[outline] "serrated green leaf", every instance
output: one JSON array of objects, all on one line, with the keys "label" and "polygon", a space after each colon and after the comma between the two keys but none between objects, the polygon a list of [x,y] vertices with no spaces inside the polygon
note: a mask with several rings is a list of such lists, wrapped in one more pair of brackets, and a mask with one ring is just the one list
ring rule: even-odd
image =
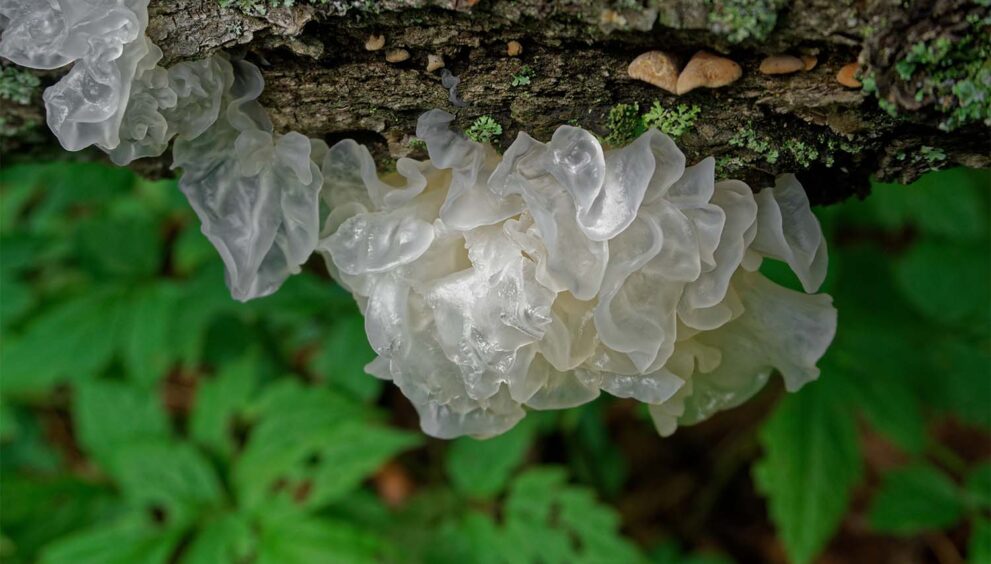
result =
[{"label": "serrated green leaf", "polygon": [[988,564],[991,560],[991,521],[983,517],[979,517],[974,520],[968,544],[968,549],[967,562],[970,564]]},{"label": "serrated green leaf", "polygon": [[379,557],[385,550],[385,540],[372,533],[362,530],[344,522],[313,518],[270,520],[265,522],[259,543],[257,560],[258,564],[308,564],[316,562],[331,564],[337,563],[347,564],[375,563],[380,561]]},{"label": "serrated green leaf", "polygon": [[965,486],[967,495],[973,505],[987,509],[991,509],[991,462],[984,462],[971,470],[967,477]]},{"label": "serrated green leaf", "polygon": [[503,533],[489,515],[471,509],[463,517],[450,519],[437,528],[433,541],[427,546],[422,560],[434,564],[459,564],[465,562],[481,564],[501,564],[509,562],[513,548],[508,546]]},{"label": "serrated green leaf", "polygon": [[250,510],[272,511],[276,507],[292,511],[306,510],[327,504],[356,486],[369,474],[394,455],[416,443],[418,436],[380,426],[370,421],[368,409],[350,400],[345,399],[324,388],[305,388],[293,382],[285,381],[271,387],[257,404],[256,413],[261,422],[252,430],[247,446],[237,462],[234,479],[241,506]]},{"label": "serrated green leaf", "polygon": [[358,399],[366,402],[378,397],[382,387],[382,381],[366,373],[363,368],[376,357],[368,343],[364,328],[363,318],[358,315],[351,315],[336,320],[328,336],[323,342],[319,353],[314,357],[313,368],[331,386]]},{"label": "serrated green leaf", "polygon": [[0,351],[3,367],[3,377],[0,381],[0,390],[6,393],[37,392],[42,391],[57,383],[69,380],[78,381],[93,377],[109,363],[115,350],[119,325],[119,296],[112,290],[90,292],[56,306],[38,315],[22,334],[5,338]]},{"label": "serrated green leaf", "polygon": [[934,241],[925,240],[913,246],[904,256],[898,258],[895,268],[897,284],[902,293],[919,312],[933,320],[944,323],[963,326],[977,324],[987,331],[988,316],[991,311],[991,296],[987,291],[988,281],[991,277],[991,255],[984,244],[941,244]]},{"label": "serrated green leaf", "polygon": [[754,476],[757,487],[768,499],[768,509],[789,557],[796,563],[810,562],[822,549],[835,532],[849,504],[851,488],[860,480],[862,460],[859,453],[857,432],[849,400],[842,393],[842,388],[825,376],[821,380],[807,385],[801,391],[784,397],[759,432],[759,439],[765,451],[763,458],[754,466]]},{"label": "serrated green leaf", "polygon": [[213,564],[231,562],[247,562],[254,548],[255,541],[250,522],[240,514],[227,514],[214,521],[210,522],[198,532],[181,561],[184,564]]},{"label": "serrated green leaf", "polygon": [[[282,420],[274,424],[283,430],[278,444],[251,439],[235,468],[235,478],[242,506],[250,510],[280,508],[295,511],[306,511],[323,506],[339,498],[356,487],[375,470],[397,453],[416,444],[417,436],[359,421],[347,421],[304,428],[286,426]],[[281,489],[276,486],[281,483],[285,486]]]},{"label": "serrated green leaf", "polygon": [[139,288],[134,292],[124,314],[126,318],[126,330],[122,331],[120,346],[125,367],[130,378],[141,385],[152,386],[162,379],[175,359],[170,337],[174,332],[173,322],[177,299],[173,286],[165,284],[156,284]]},{"label": "serrated green leaf", "polygon": [[76,388],[73,403],[73,413],[76,425],[76,434],[82,447],[94,457],[106,463],[117,449],[127,444],[143,440],[167,439],[170,435],[169,423],[161,402],[154,390],[138,388],[132,384],[121,382],[96,380],[82,384]]},{"label": "serrated green leaf", "polygon": [[449,447],[445,461],[446,469],[455,488],[464,495],[480,498],[490,498],[501,492],[506,485],[513,471],[521,465],[533,440],[535,428],[531,421],[524,419],[516,427],[504,434],[485,440],[481,440],[465,437],[454,440]]},{"label": "serrated green leaf", "polygon": [[189,432],[192,439],[213,452],[228,458],[233,455],[236,445],[232,431],[237,415],[248,406],[257,384],[258,378],[256,365],[259,361],[257,354],[246,354],[241,360],[224,365],[218,374],[211,378],[202,378],[198,386],[189,423]]},{"label": "serrated green leaf", "polygon": [[926,530],[942,529],[953,525],[959,521],[964,511],[964,506],[959,489],[947,476],[932,466],[917,464],[894,470],[885,475],[882,485],[872,501],[869,513],[872,526],[878,531],[906,535]]},{"label": "serrated green leaf", "polygon": [[110,457],[108,469],[126,498],[140,510],[150,511],[154,507],[162,512],[161,519],[167,527],[182,528],[194,523],[203,509],[220,504],[223,499],[221,487],[214,470],[203,456],[189,444],[159,440],[155,441],[142,440],[124,445],[116,449]]},{"label": "serrated green leaf", "polygon": [[504,508],[506,541],[522,562],[640,562],[642,557],[634,546],[619,534],[619,517],[613,509],[596,501],[593,493],[587,489],[568,485],[566,475],[562,469],[551,467],[537,467],[522,474],[513,482]]},{"label": "serrated green leaf", "polygon": [[165,563],[179,540],[179,534],[160,531],[131,519],[120,523],[93,527],[60,539],[44,549],[39,560],[40,564],[131,564],[138,562],[145,564]]}]

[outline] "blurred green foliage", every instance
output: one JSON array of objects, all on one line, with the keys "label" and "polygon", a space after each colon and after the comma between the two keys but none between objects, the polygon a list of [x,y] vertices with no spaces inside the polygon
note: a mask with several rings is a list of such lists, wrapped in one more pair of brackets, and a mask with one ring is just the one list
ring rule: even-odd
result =
[{"label": "blurred green foliage", "polygon": [[[374,357],[364,337],[363,321],[350,296],[313,267],[294,277],[276,295],[242,305],[231,300],[223,283],[222,265],[173,181],[147,182],[124,170],[83,162],[11,166],[0,171],[0,502],[0,560],[14,563],[213,562],[732,562],[725,555],[682,548],[690,539],[671,539],[650,547],[633,542],[613,503],[624,496],[634,462],[607,425],[610,399],[560,413],[533,413],[511,432],[486,442],[465,438],[445,443],[420,436],[395,400],[396,393],[361,370]],[[865,432],[879,434],[901,452],[905,463],[883,473],[870,497],[868,520],[876,532],[903,537],[927,530],[969,526],[971,561],[991,557],[991,466],[942,444],[933,426],[949,419],[984,433],[991,429],[991,256],[988,173],[956,170],[928,176],[912,187],[877,185],[871,197],[818,211],[831,242],[831,271],[827,284],[841,315],[836,343],[821,363],[823,377],[797,394],[784,396],[756,432],[762,451],[752,473],[787,554],[796,562],[812,561],[834,535],[869,473],[860,439]],[[397,458],[416,481],[393,508],[382,477]],[[794,287],[785,268],[769,262],[766,274]]]}]

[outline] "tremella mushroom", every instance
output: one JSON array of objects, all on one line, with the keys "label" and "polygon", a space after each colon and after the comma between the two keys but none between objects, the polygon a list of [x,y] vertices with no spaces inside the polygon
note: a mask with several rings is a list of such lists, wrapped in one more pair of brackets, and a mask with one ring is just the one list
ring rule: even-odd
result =
[{"label": "tremella mushroom", "polygon": [[[162,69],[160,51],[144,37],[148,0],[17,0],[0,5],[7,26],[0,42],[0,55],[33,68],[54,68],[75,61],[76,66],[44,95],[52,130],[68,150],[96,144],[120,164],[165,152],[171,141],[175,166],[183,169],[179,184],[225,263],[229,290],[240,301],[269,295],[316,251],[324,256],[331,275],[353,293],[365,317],[368,339],[379,357],[366,368],[372,375],[393,381],[417,408],[424,431],[437,437],[489,437],[509,430],[531,409],[563,409],[591,401],[602,392],[646,402],[659,433],[667,434],[748,399],[778,370],[792,392],[819,375],[816,365],[835,333],[836,312],[828,295],[813,295],[825,278],[827,255],[821,229],[795,176],[785,175],[756,195],[742,181],[716,181],[712,157],[690,166],[672,139],[653,129],[625,147],[606,151],[591,132],[562,125],[546,144],[523,133],[502,154],[453,130],[454,115],[435,109],[420,116],[416,133],[426,144],[430,160],[399,159],[394,175],[380,179],[368,150],[350,139],[330,146],[297,133],[277,134],[257,99],[264,85],[257,66],[221,55]],[[706,55],[692,61],[702,81],[677,87],[716,86],[740,76],[736,63]],[[782,288],[758,272],[765,257],[783,261],[793,269],[807,294]]]}]

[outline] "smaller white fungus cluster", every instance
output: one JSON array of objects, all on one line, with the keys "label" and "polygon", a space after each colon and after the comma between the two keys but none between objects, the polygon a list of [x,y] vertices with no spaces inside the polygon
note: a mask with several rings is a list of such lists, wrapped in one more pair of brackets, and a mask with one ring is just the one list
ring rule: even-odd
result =
[{"label": "smaller white fungus cluster", "polygon": [[425,432],[439,437],[490,436],[506,431],[525,415],[524,407],[560,410],[593,400],[601,391],[646,402],[661,434],[671,434],[679,422],[692,423],[749,398],[777,368],[791,391],[818,376],[816,364],[832,339],[837,318],[828,296],[803,294],[780,287],[757,272],[764,256],[788,262],[808,292],[816,291],[826,274],[826,244],[801,185],[789,174],[755,196],[742,181],[715,182],[712,157],[686,169],[684,156],[667,136],[652,129],[625,148],[605,152],[591,132],[562,125],[546,145],[522,133],[502,155],[449,129],[454,116],[436,109],[420,117],[416,134],[427,143],[430,162],[400,159],[393,179],[379,180],[368,150],[348,140],[333,146],[324,157],[325,194],[331,209],[319,247],[335,277],[354,293],[366,317],[366,332],[379,358],[368,367],[374,375],[394,381],[417,408]]},{"label": "smaller white fungus cluster", "polygon": [[774,368],[781,372],[790,391],[819,375],[815,366],[835,333],[836,313],[828,296],[803,294],[777,286],[757,271],[765,256],[788,263],[808,293],[816,291],[826,275],[826,250],[820,227],[796,178],[786,174],[756,195],[741,181],[715,182],[712,157],[686,169],[685,158],[669,137],[651,130],[623,149],[605,151],[591,132],[563,125],[546,145],[522,133],[503,155],[450,129],[453,115],[434,109],[420,117],[416,134],[427,143],[430,161],[398,160],[396,174],[381,180],[368,150],[349,139],[331,147],[297,133],[277,134],[258,100],[265,84],[256,66],[221,55],[161,68],[162,52],[145,37],[148,0],[12,0],[0,3],[0,55],[26,67],[50,69],[76,62],[67,75],[44,93],[50,127],[67,150],[99,146],[118,164],[164,153],[172,142],[174,166],[183,169],[179,184],[225,264],[228,285],[235,299],[246,300],[271,294],[318,249],[336,279],[353,292],[365,316],[368,337],[379,358],[367,367],[373,375],[394,381],[418,409],[424,431],[437,437],[491,436],[508,430],[525,415],[525,409],[560,409],[589,402],[603,392],[646,402],[662,435],[744,401],[763,386]]},{"label": "smaller white fungus cluster", "polygon": [[144,35],[148,23],[147,8],[148,0],[52,0],[18,1],[12,0],[0,3],[0,16],[6,23],[0,47],[0,55],[20,65],[40,69],[55,69],[75,62],[69,73],[44,93],[48,124],[67,150],[79,150],[94,144],[109,151],[118,145],[120,127],[135,77],[144,61],[162,54]]},{"label": "smaller white fungus cluster", "polygon": [[148,0],[12,0],[0,3],[1,56],[23,66],[48,70],[75,63],[67,75],[43,93],[50,127],[65,149],[75,151],[94,145],[105,151],[116,164],[125,165],[139,158],[162,155],[174,139],[174,166],[183,168],[180,187],[203,223],[203,230],[224,259],[228,286],[236,299],[246,300],[270,294],[313,253],[319,230],[319,191],[323,182],[319,169],[311,159],[311,141],[299,133],[276,135],[264,109],[256,100],[265,85],[256,66],[219,54],[197,61],[179,63],[167,69],[159,66],[163,52],[144,35],[148,22]]}]

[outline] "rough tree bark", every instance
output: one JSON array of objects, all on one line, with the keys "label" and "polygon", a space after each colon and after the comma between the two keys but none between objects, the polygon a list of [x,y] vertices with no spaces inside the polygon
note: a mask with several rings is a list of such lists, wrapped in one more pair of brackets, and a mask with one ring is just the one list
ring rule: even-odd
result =
[{"label": "rough tree bark", "polygon": [[[925,81],[943,81],[946,70],[915,64],[907,80],[899,67],[916,44],[931,45],[939,39],[968,47],[957,51],[953,65],[974,64],[989,69],[990,8],[985,0],[753,0],[297,0],[291,7],[265,8],[269,0],[233,0],[234,7],[221,7],[219,0],[151,0],[149,36],[165,51],[164,65],[225,49],[243,52],[262,67],[267,84],[262,100],[280,131],[295,130],[332,141],[350,136],[371,145],[382,166],[399,156],[424,156],[412,141],[417,115],[433,106],[455,112],[462,128],[486,114],[503,126],[495,144],[506,147],[521,129],[546,140],[557,125],[570,122],[607,135],[610,110],[620,103],[638,103],[642,113],[656,100],[665,108],[683,104],[701,108],[691,128],[677,140],[692,162],[711,154],[718,158],[720,173],[747,180],[758,188],[779,172],[798,172],[814,203],[828,203],[868,191],[868,178],[908,182],[930,169],[962,164],[975,167],[991,166],[986,115],[947,132],[938,127],[955,108]],[[744,68],[743,78],[722,89],[699,89],[679,97],[628,76],[626,66],[641,52],[657,48],[687,58],[702,48],[729,56]],[[765,76],[756,70],[764,56],[778,53],[817,56],[818,64],[813,70],[784,76]],[[443,55],[448,69],[460,78],[461,108],[451,105],[438,73],[425,70],[427,55]],[[1,114],[8,123],[42,122],[39,95],[29,107],[5,104]],[[835,81],[839,68],[858,59],[870,85],[863,90],[844,87]],[[38,133],[5,139],[7,156],[38,148]],[[135,167],[151,175],[167,174],[167,158],[139,163]],[[370,34],[385,35],[385,49],[370,52],[363,46]],[[405,48],[412,57],[395,65],[385,61],[386,51]],[[511,85],[526,65],[532,71],[529,85]],[[506,55],[510,39],[523,45],[520,57]],[[991,96],[991,83],[977,95]]]}]

